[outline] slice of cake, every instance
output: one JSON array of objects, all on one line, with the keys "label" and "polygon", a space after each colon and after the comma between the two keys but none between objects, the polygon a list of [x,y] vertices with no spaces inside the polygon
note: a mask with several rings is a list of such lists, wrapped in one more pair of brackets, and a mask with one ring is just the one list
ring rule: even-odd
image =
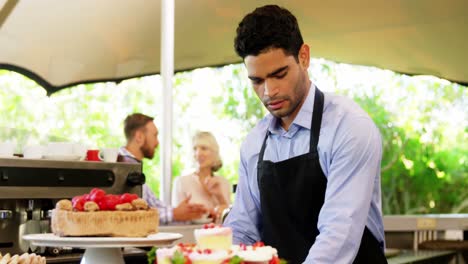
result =
[{"label": "slice of cake", "polygon": [[197,243],[197,247],[202,250],[206,249],[217,250],[230,250],[232,245],[232,229],[227,227],[217,226],[212,223],[210,224],[206,224],[203,229],[197,229],[193,232]]},{"label": "slice of cake", "polygon": [[277,264],[286,263],[280,261],[276,249],[261,242],[257,242],[248,246],[243,244],[237,245],[232,245],[232,230],[228,227],[215,226],[214,224],[207,224],[201,229],[194,230],[197,245],[180,243],[172,248],[160,248],[156,250],[156,261],[153,263],[162,264]]},{"label": "slice of cake", "polygon": [[145,237],[151,234],[158,232],[159,218],[157,209],[148,207],[147,203],[133,194],[113,195],[106,194],[103,190],[95,188],[88,194],[80,196],[74,197],[72,201],[66,200],[61,200],[57,202],[56,207],[52,212],[51,227],[53,233],[59,236],[102,236],[125,237]]},{"label": "slice of cake", "polygon": [[214,250],[206,249],[204,250],[198,250],[194,251],[188,255],[188,259],[190,259],[191,263],[194,264],[219,264],[228,261],[231,257],[232,259],[232,251],[220,250]]},{"label": "slice of cake", "polygon": [[173,263],[182,264],[220,264],[230,260],[232,257],[232,250],[215,250],[207,249],[201,250],[198,246],[187,244],[183,244],[182,243],[170,248],[157,248],[156,253],[157,264],[175,264]]},{"label": "slice of cake", "polygon": [[270,246],[265,246],[263,242],[257,242],[252,245],[247,246],[243,244],[233,246],[233,250],[234,254],[241,258],[245,264],[265,264],[280,263],[277,254],[277,250]]}]

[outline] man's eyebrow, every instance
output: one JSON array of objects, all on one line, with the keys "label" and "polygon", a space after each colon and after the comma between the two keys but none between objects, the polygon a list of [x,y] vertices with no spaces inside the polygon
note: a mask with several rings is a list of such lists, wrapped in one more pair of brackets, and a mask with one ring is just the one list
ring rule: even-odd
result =
[{"label": "man's eyebrow", "polygon": [[[268,74],[267,73],[267,77],[272,77],[285,70],[289,68],[289,66],[287,65],[285,66],[284,66],[275,70],[272,72]],[[255,81],[256,80],[261,80],[262,78],[254,76],[248,76],[248,78]]]},{"label": "man's eyebrow", "polygon": [[287,65],[285,66],[284,66],[276,70],[271,73],[267,74],[267,77],[271,77],[276,75],[281,72],[289,68],[289,66]]}]

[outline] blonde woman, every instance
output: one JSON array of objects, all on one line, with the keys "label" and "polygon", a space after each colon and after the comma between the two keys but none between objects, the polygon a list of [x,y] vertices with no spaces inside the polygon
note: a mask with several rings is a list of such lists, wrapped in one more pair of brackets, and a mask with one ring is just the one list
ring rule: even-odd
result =
[{"label": "blonde woman", "polygon": [[223,177],[215,174],[222,166],[222,162],[220,157],[218,144],[214,136],[209,132],[197,132],[194,136],[192,141],[194,157],[196,165],[196,170],[192,173],[188,175],[178,177],[174,180],[172,195],[172,204],[176,205],[188,197],[191,197],[191,202],[202,204],[208,209],[212,218],[216,221],[220,216],[223,210],[230,205],[231,184]]}]

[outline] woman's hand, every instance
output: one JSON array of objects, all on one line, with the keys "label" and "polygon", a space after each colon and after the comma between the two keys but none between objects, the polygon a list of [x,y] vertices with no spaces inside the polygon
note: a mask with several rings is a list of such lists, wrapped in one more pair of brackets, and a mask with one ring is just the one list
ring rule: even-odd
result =
[{"label": "woman's hand", "polygon": [[200,218],[204,214],[208,212],[206,208],[203,205],[199,204],[190,203],[191,195],[189,195],[176,207],[173,210],[173,216],[174,220],[179,221],[186,221]]},{"label": "woman's hand", "polygon": [[228,204],[228,201],[225,201],[225,198],[223,194],[222,185],[219,179],[215,177],[210,177],[205,179],[203,184],[205,189],[210,195],[214,196],[218,200],[219,204]]},{"label": "woman's hand", "polygon": [[222,215],[225,209],[229,207],[227,204],[223,204],[218,206],[210,210],[210,217],[213,218],[213,222],[218,224],[222,224]]}]

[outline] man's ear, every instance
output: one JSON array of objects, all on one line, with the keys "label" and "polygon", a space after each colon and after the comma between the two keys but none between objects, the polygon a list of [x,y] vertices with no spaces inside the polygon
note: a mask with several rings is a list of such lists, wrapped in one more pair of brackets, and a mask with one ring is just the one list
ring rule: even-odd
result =
[{"label": "man's ear", "polygon": [[136,131],[135,132],[134,136],[134,140],[140,147],[143,144],[144,140],[144,134],[142,130],[138,130]]},{"label": "man's ear", "polygon": [[303,44],[300,49],[298,55],[299,62],[303,68],[307,70],[309,66],[310,62],[310,50],[308,45],[307,44]]}]

